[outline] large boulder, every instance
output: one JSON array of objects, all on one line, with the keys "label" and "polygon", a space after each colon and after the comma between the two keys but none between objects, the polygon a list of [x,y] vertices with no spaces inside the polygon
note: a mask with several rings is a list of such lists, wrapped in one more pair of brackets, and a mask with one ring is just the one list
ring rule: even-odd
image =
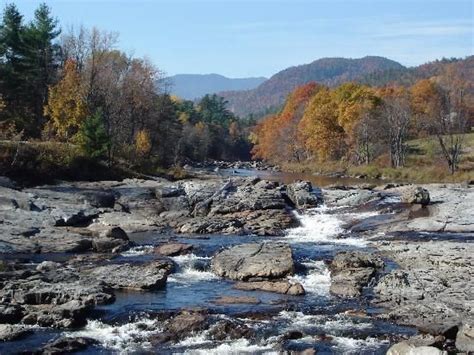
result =
[{"label": "large boulder", "polygon": [[313,190],[312,184],[308,181],[301,181],[291,184],[287,185],[287,194],[288,198],[292,201],[296,208],[309,208],[318,206],[322,201],[321,197]]},{"label": "large boulder", "polygon": [[368,253],[356,252],[340,252],[335,257],[330,266],[331,276],[331,280],[330,293],[343,297],[356,297],[361,295],[363,287],[367,286],[377,270],[383,268],[384,264],[381,259]]},{"label": "large boulder", "polygon": [[127,289],[146,290],[163,288],[166,284],[167,277],[172,269],[172,264],[165,261],[155,261],[145,264],[137,265],[129,263],[121,264],[112,264],[96,267],[88,272],[89,276],[106,284],[115,289]]},{"label": "large boulder", "polygon": [[444,352],[435,347],[429,346],[416,346],[411,344],[407,342],[400,342],[390,347],[386,354],[387,355],[442,355]]},{"label": "large boulder", "polygon": [[411,187],[404,188],[401,193],[401,197],[402,201],[403,202],[411,204],[420,204],[424,206],[428,205],[430,202],[430,196],[429,192],[425,188],[413,186],[409,186]]},{"label": "large boulder", "polygon": [[0,342],[5,341],[10,341],[19,339],[31,333],[31,330],[26,329],[24,326],[8,324],[0,324]]},{"label": "large boulder", "polygon": [[250,244],[244,244],[235,246],[220,252],[215,255],[212,260],[212,269],[217,275],[235,280],[247,281],[253,279],[276,279],[284,277],[293,273],[294,269],[294,265],[291,248],[288,245],[279,243],[252,243]]},{"label": "large boulder", "polygon": [[457,350],[469,353],[474,352],[474,327],[470,324],[463,324],[459,329],[456,336],[456,341],[455,343]]}]

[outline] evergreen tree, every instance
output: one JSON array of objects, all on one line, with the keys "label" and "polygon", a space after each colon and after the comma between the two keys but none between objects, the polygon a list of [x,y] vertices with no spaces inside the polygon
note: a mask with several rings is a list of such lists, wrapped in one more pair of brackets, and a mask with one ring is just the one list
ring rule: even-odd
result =
[{"label": "evergreen tree", "polygon": [[99,109],[96,113],[88,117],[84,122],[79,131],[79,140],[82,150],[87,156],[94,159],[105,158],[110,147],[110,140],[106,132],[103,120],[102,112]]}]

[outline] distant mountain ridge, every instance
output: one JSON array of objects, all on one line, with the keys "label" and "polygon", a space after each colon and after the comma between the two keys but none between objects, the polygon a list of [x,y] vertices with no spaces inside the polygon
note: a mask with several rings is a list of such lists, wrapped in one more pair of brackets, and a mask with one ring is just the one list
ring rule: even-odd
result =
[{"label": "distant mountain ridge", "polygon": [[193,100],[201,97],[207,94],[212,94],[224,91],[234,91],[254,89],[268,79],[263,77],[247,78],[230,78],[217,74],[178,74],[168,78],[169,83],[171,86],[171,93],[184,99]]},{"label": "distant mountain ridge", "polygon": [[229,109],[239,116],[246,116],[249,114],[260,114],[277,109],[283,104],[288,94],[293,91],[296,87],[307,83],[313,81],[330,86],[336,86],[344,82],[351,81],[356,81],[366,77],[370,74],[392,70],[405,70],[406,68],[398,62],[383,57],[371,56],[367,56],[359,59],[337,58],[324,58],[316,60],[311,63],[288,68],[277,73],[254,89],[243,91],[228,91],[220,92],[219,95],[223,96],[229,103]]}]

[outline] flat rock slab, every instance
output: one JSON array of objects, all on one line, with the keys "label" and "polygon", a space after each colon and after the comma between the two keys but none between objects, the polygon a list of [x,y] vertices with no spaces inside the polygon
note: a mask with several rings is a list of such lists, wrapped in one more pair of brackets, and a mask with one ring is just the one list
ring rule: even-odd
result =
[{"label": "flat rock slab", "polygon": [[259,304],[260,300],[255,297],[247,296],[223,296],[219,298],[218,298],[213,301],[213,303],[221,305],[230,304]]},{"label": "flat rock slab", "polygon": [[132,289],[141,290],[158,289],[163,288],[166,284],[167,277],[172,268],[172,264],[168,262],[155,261],[150,263],[141,265],[127,264],[113,264],[96,267],[89,272],[89,276],[90,276],[105,283],[115,289]]},{"label": "flat rock slab", "polygon": [[285,281],[266,281],[244,282],[239,282],[234,285],[235,289],[250,291],[262,291],[271,292],[290,295],[304,295],[305,291],[302,285],[298,283],[290,283],[289,281]]},{"label": "flat rock slab", "polygon": [[289,245],[278,243],[253,243],[238,245],[218,253],[213,257],[212,264],[212,269],[217,275],[235,280],[246,281],[253,279],[276,279],[284,277],[293,273],[294,269],[294,263],[291,249]]}]

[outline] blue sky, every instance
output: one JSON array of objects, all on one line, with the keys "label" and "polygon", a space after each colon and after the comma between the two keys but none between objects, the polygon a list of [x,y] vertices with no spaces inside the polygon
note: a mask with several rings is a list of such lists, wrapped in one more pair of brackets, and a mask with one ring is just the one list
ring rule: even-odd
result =
[{"label": "blue sky", "polygon": [[[462,57],[473,54],[474,0],[468,0],[238,0],[169,0],[127,1],[57,0],[46,1],[60,21],[63,28],[81,24],[120,33],[120,48],[139,56],[147,56],[161,69],[171,75],[179,73],[219,73],[230,77],[269,76],[289,66],[307,63],[322,57],[361,57],[367,55],[385,56],[409,66],[444,57]],[[13,0],[28,20],[31,16],[39,1]],[[2,7],[9,1],[0,0]]]}]

